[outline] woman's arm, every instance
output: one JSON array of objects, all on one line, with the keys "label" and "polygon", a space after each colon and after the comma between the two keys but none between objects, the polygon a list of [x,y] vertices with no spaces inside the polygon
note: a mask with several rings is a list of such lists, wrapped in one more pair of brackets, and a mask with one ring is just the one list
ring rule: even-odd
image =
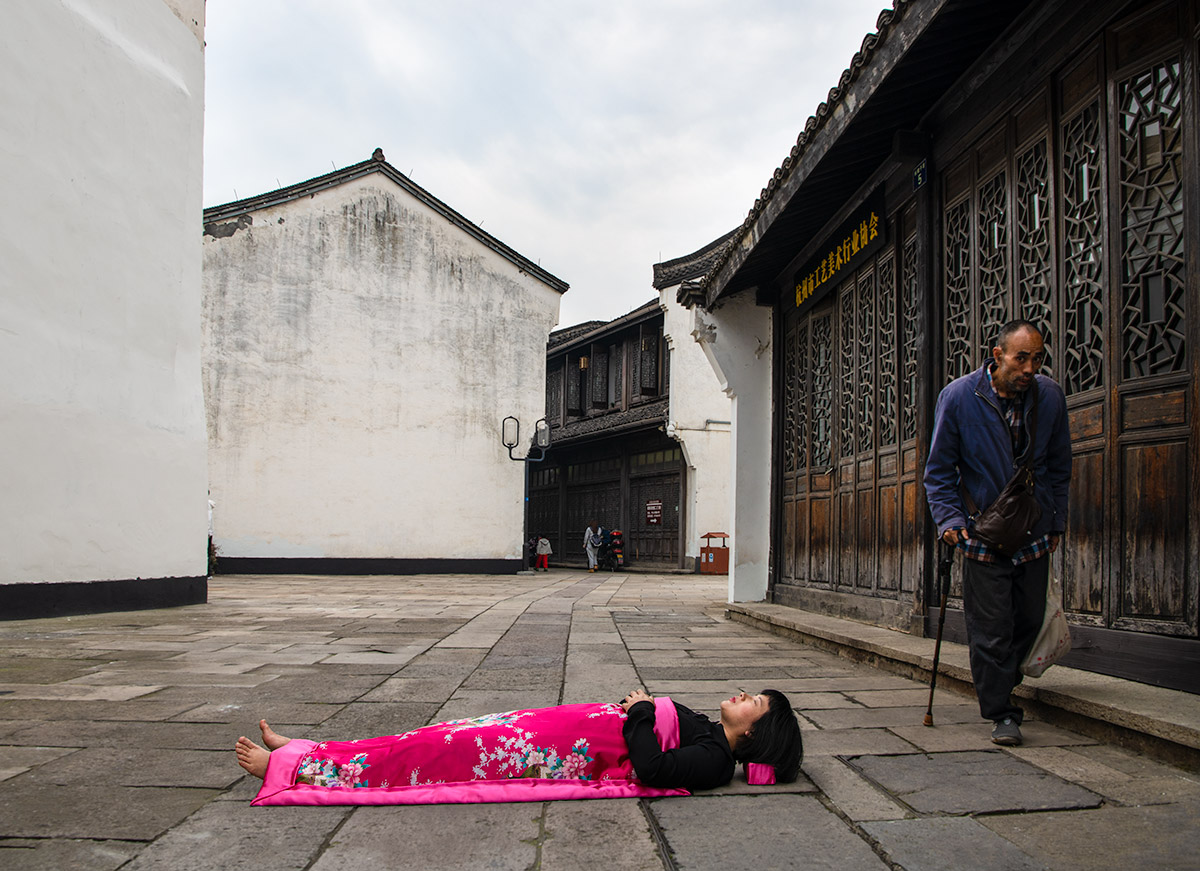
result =
[{"label": "woman's arm", "polygon": [[655,706],[646,694],[640,693],[641,698],[635,699],[627,708],[628,718],[623,728],[623,732],[634,769],[639,779],[648,786],[666,788],[709,789],[723,785],[731,780],[734,768],[732,756],[723,738],[707,734],[689,746],[663,751],[654,732]]}]

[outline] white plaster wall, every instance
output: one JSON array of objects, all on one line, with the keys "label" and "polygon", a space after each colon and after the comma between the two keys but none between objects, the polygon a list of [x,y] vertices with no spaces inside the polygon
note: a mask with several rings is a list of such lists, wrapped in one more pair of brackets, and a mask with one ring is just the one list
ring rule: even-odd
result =
[{"label": "white plaster wall", "polygon": [[199,352],[201,188],[204,66],[202,44],[164,0],[10,0],[4,4],[0,40],[0,306],[0,442],[4,453],[0,474],[0,583],[203,576],[206,564],[205,438]]},{"label": "white plaster wall", "polygon": [[762,601],[767,594],[770,534],[772,366],[772,309],[756,305],[753,294],[745,293],[733,297],[713,312],[693,309],[695,335],[727,395],[732,399],[732,458],[730,503],[734,539],[731,552],[728,601]]},{"label": "white plaster wall", "polygon": [[512,462],[500,442],[500,420],[510,414],[520,417],[523,442],[545,410],[545,342],[557,318],[561,295],[452,225],[383,175],[373,174],[316,195],[252,213],[253,224],[225,238],[204,237],[205,332],[204,353],[211,487],[216,505],[214,538],[220,555],[246,557],[520,559],[523,524],[523,463]]},{"label": "white plaster wall", "polygon": [[676,286],[660,290],[660,306],[664,312],[664,335],[670,350],[670,391],[667,433],[680,443],[687,465],[685,520],[685,554],[689,568],[705,544],[700,538],[704,533],[718,531],[732,533],[730,506],[731,462],[731,400],[724,392],[702,348],[694,337],[693,313],[676,302]]}]

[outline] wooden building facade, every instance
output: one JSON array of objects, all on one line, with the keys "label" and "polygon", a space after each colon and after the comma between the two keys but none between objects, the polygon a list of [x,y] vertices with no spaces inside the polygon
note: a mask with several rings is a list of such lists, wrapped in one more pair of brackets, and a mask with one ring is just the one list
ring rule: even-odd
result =
[{"label": "wooden building facade", "polygon": [[681,521],[686,469],[679,443],[664,433],[669,404],[670,356],[663,340],[663,313],[657,299],[612,322],[590,322],[551,333],[547,354],[546,414],[553,440],[545,462],[530,465],[529,500],[529,532],[545,534],[554,549],[553,564],[583,564],[583,533],[592,521],[624,532],[626,561],[674,568],[681,565],[683,525]]},{"label": "wooden building facade", "polygon": [[[1200,692],[1200,519],[1200,327],[1200,180],[1197,115],[1200,1],[1004,3],[897,0],[808,126],[746,220],[741,236],[707,280],[702,304],[718,315],[722,297],[751,292],[774,312],[773,526],[769,597],[777,602],[923,632],[934,619],[933,530],[921,483],[936,394],[947,381],[978,368],[990,353],[999,324],[1018,316],[1042,326],[1050,355],[1045,370],[1067,394],[1074,454],[1068,531],[1053,569],[1060,574],[1075,641],[1071,665]],[[950,637],[966,639],[959,611],[947,623]]]}]

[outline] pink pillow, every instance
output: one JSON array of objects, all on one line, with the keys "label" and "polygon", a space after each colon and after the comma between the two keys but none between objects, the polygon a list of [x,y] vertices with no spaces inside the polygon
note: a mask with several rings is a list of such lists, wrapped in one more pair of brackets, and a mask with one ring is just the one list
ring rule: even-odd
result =
[{"label": "pink pillow", "polygon": [[748,784],[753,785],[770,785],[776,782],[775,770],[774,765],[758,763],[747,763],[744,765]]}]

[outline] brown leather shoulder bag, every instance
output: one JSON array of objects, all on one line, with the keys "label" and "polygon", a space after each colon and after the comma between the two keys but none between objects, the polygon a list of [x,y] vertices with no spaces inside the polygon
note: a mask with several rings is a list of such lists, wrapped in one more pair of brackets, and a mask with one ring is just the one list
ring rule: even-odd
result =
[{"label": "brown leather shoulder bag", "polygon": [[1032,540],[1032,530],[1042,516],[1042,509],[1036,498],[1034,467],[1036,448],[1037,414],[1038,399],[1036,378],[1031,387],[1032,400],[1029,421],[1030,440],[1026,453],[1026,463],[1020,467],[988,508],[981,513],[960,480],[960,492],[973,524],[970,537],[978,539],[991,548],[1009,557]]}]

